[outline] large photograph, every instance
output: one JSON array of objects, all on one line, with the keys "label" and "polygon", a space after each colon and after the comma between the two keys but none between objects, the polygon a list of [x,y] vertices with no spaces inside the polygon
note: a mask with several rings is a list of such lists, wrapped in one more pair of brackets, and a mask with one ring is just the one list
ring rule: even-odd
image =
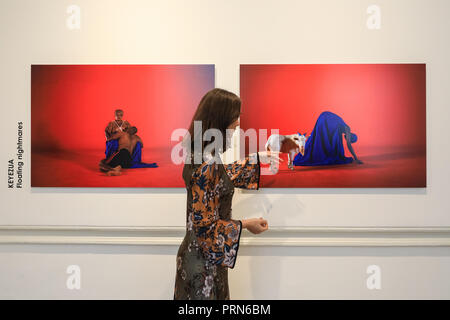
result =
[{"label": "large photograph", "polygon": [[31,72],[31,187],[185,187],[181,176],[182,165],[174,162],[171,156],[172,149],[179,142],[171,140],[173,132],[178,129],[186,129],[202,96],[214,86],[214,65],[32,65]]},{"label": "large photograph", "polygon": [[[299,188],[314,187],[388,188],[393,187],[426,187],[426,64],[306,64],[302,65],[240,65],[240,93],[243,105],[240,128],[245,131],[251,129],[267,131],[267,139],[257,139],[257,149],[281,151],[285,161],[275,167],[269,166],[270,174],[265,176],[260,187],[295,187]],[[244,139],[247,153],[250,142]]]}]

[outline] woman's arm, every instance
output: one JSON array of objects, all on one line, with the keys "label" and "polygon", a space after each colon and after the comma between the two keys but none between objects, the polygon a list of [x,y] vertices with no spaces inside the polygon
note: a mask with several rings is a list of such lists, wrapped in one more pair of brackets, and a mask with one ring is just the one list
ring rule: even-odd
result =
[{"label": "woman's arm", "polygon": [[258,153],[253,153],[243,158],[233,162],[229,164],[224,164],[224,167],[228,176],[233,183],[234,186],[238,188],[258,190],[260,182],[260,161]]},{"label": "woman's arm", "polygon": [[229,164],[224,164],[224,167],[229,177],[233,183],[235,187],[239,188],[250,189],[258,190],[260,185],[261,163],[271,163],[283,161],[280,157],[280,152],[276,151],[261,151],[259,152],[253,153],[247,156],[242,159],[235,161]]},{"label": "woman's arm", "polygon": [[188,229],[193,230],[197,238],[197,241],[204,255],[211,263],[233,268],[235,264],[239,245],[242,228],[242,221],[230,219],[228,220],[220,219],[219,213],[220,181],[220,177],[218,165],[213,162],[202,164],[193,174],[191,182],[191,187],[193,200],[192,211],[188,216]]},{"label": "woman's arm", "polygon": [[[234,186],[238,188],[259,190],[260,176],[261,172],[260,167],[260,160],[259,153],[253,153],[246,157],[228,164],[224,165],[226,171]],[[260,218],[254,218],[241,220],[242,226],[243,229],[247,229],[254,234],[258,234],[267,230],[268,226],[267,220]]]}]

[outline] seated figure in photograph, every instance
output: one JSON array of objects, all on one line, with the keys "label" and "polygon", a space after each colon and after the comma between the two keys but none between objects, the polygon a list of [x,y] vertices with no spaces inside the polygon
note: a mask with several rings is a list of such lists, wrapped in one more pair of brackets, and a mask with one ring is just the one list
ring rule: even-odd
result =
[{"label": "seated figure in photograph", "polygon": [[[356,154],[352,146],[357,140],[357,135],[351,132],[349,127],[340,116],[329,111],[326,111],[321,113],[317,120],[313,130],[306,141],[304,155],[298,153],[292,163],[296,166],[309,166],[328,165],[345,164],[355,162],[361,165],[363,162],[357,158]],[[353,157],[346,157],[344,151],[342,133],[344,135],[348,149]]]},{"label": "seated figure in photograph", "polygon": [[108,175],[112,176],[121,175],[121,168],[152,168],[157,167],[157,163],[142,163],[141,158],[143,143],[142,139],[137,134],[137,128],[133,126],[134,127],[129,127],[124,131],[119,131],[115,133],[108,138],[107,143],[113,141],[117,144],[117,147],[112,146],[110,149],[110,155],[105,159],[101,160],[99,165],[100,171],[104,172]]},{"label": "seated figure in photograph", "polygon": [[105,133],[106,139],[108,139],[114,134],[118,132],[124,132],[131,126],[129,122],[123,119],[124,112],[120,109],[116,109],[114,113],[115,113],[115,119],[114,121],[110,121],[105,129]]}]

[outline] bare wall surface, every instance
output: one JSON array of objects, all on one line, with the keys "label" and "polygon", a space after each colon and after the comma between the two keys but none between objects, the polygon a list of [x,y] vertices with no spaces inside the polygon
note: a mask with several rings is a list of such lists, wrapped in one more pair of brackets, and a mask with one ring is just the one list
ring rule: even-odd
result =
[{"label": "bare wall surface", "polygon": [[[450,261],[448,248],[388,248],[322,247],[318,248],[304,247],[259,247],[243,246],[239,251],[236,267],[229,271],[231,299],[450,299],[450,280],[448,276]],[[172,299],[175,278],[177,246],[95,246],[2,245],[0,249],[0,299]],[[81,278],[79,290],[68,290],[66,283],[69,276],[67,268],[73,265],[79,266]],[[367,279],[372,275],[367,273],[368,268],[374,265],[380,267],[380,289],[367,289]]]}]

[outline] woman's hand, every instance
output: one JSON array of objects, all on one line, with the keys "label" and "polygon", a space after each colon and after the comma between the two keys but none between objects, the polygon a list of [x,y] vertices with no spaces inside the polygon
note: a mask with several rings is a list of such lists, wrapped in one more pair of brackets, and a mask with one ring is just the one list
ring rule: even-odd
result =
[{"label": "woman's hand", "polygon": [[242,220],[242,227],[245,228],[254,234],[258,234],[268,230],[268,225],[267,220],[266,220],[261,217],[259,218],[254,218]]},{"label": "woman's hand", "polygon": [[280,161],[284,161],[284,160],[280,158],[280,152],[278,151],[259,151],[258,154],[261,162],[264,163],[277,163]]}]

